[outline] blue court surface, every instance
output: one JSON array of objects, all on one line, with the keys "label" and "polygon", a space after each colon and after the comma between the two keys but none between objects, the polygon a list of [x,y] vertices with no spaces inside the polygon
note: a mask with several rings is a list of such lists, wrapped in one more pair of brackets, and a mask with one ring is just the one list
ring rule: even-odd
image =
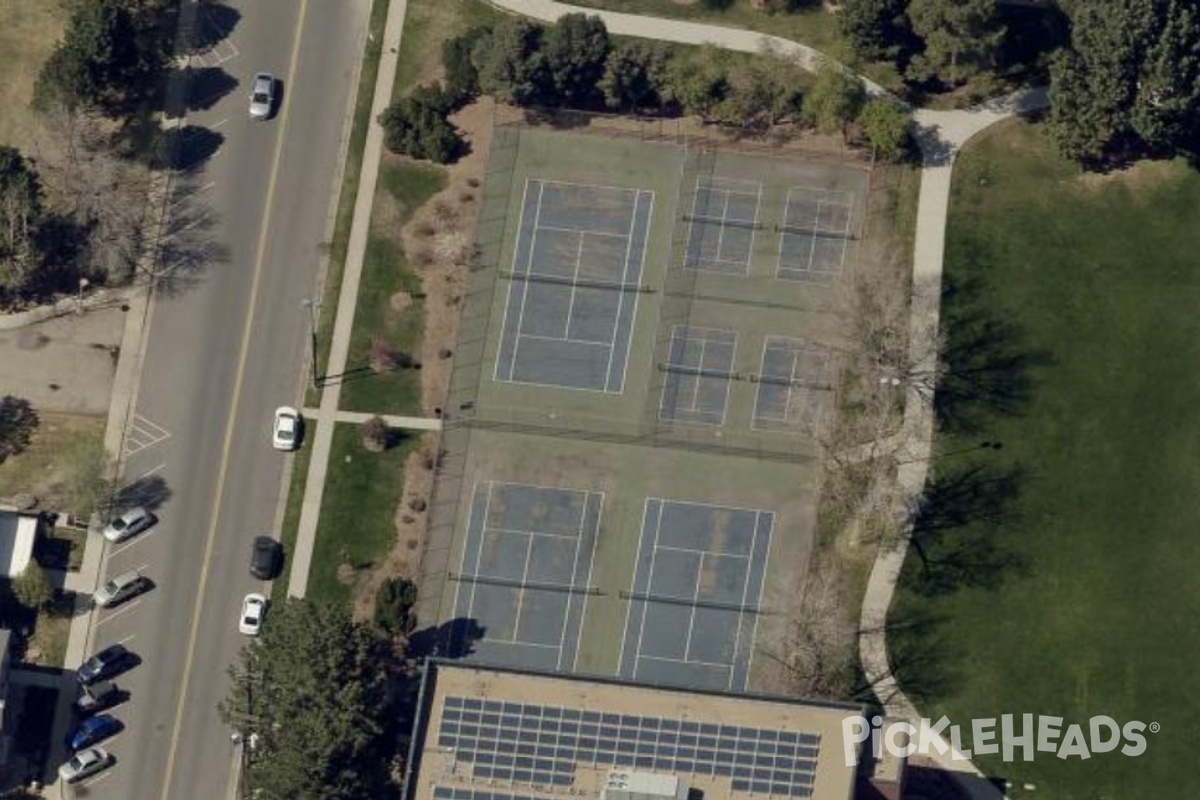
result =
[{"label": "blue court surface", "polygon": [[646,502],[638,552],[618,673],[624,679],[704,689],[740,692],[746,688],[774,518],[773,512],[649,498]]},{"label": "blue court surface", "polygon": [[592,186],[531,179],[526,183],[507,296],[499,351],[494,374],[495,380],[614,393],[623,390],[633,324],[639,293],[653,204],[654,192],[648,190]]},{"label": "blue court surface", "polygon": [[455,601],[455,619],[472,621],[483,637],[465,649],[462,642],[454,642],[453,651],[468,649],[488,662],[541,669],[572,670],[578,653],[580,629],[587,601],[595,542],[603,500],[603,493],[508,483],[489,482],[476,485],[469,519]]}]

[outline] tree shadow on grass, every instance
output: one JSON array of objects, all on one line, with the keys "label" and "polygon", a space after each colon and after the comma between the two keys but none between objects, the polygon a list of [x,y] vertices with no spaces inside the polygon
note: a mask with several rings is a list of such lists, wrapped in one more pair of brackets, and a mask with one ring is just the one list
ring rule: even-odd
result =
[{"label": "tree shadow on grass", "polygon": [[1054,359],[1048,351],[1032,349],[1027,343],[1024,331],[1013,321],[1000,318],[989,301],[983,283],[977,280],[959,281],[947,279],[943,291],[943,328],[946,338],[940,354],[940,367],[934,406],[939,426],[949,433],[978,434],[990,418],[1020,416],[1027,410],[1034,388],[1034,370],[1053,365]]},{"label": "tree shadow on grass", "polygon": [[[940,628],[946,617],[922,608],[909,607],[893,612],[889,617],[887,628],[888,655],[891,672],[909,699],[919,706],[951,696],[957,691],[962,677],[953,665],[961,663],[961,656],[940,634]],[[891,698],[881,698],[885,703]]]},{"label": "tree shadow on grass", "polygon": [[950,594],[962,588],[997,589],[1008,575],[1027,573],[1027,558],[1007,545],[1003,535],[1013,531],[1019,520],[1014,506],[1020,495],[1023,473],[1018,467],[996,468],[985,465],[972,465],[942,475],[931,481],[913,511],[909,541],[917,560],[916,568],[906,570],[901,579],[904,588],[928,597]]}]

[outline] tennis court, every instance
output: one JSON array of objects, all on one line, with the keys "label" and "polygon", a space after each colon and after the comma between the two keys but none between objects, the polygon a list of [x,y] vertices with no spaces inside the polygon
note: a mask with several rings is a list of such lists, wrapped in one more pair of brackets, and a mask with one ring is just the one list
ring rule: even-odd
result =
[{"label": "tennis court", "polygon": [[530,178],[526,179],[511,272],[503,276],[509,280],[500,345],[494,376],[497,381],[561,387],[618,394],[623,391],[631,334],[639,293],[646,288],[640,285],[654,197],[652,190],[595,186]]},{"label": "tennis court", "polygon": [[621,654],[619,676],[625,679],[727,691],[743,691],[746,687],[774,519],[773,512],[650,498],[646,500]]},{"label": "tennis court", "polygon": [[791,281],[828,282],[841,274],[845,260],[847,244],[851,237],[853,195],[849,192],[803,187],[793,187],[788,190],[781,232],[779,263],[776,274],[778,278]]},{"label": "tennis court", "polygon": [[768,336],[765,340],[754,410],[753,426],[757,429],[796,433],[813,433],[832,400],[832,384],[835,373],[834,355],[830,349],[815,343],[782,337]]},{"label": "tennis court", "polygon": [[[490,482],[475,485],[455,597],[455,619],[474,621],[483,638],[470,644],[474,653],[487,660],[541,669],[572,670],[578,654],[580,629],[586,607],[597,531],[603,502],[603,493],[510,483]],[[451,652],[466,652],[465,642],[456,642]]]},{"label": "tennis court", "polygon": [[684,266],[692,269],[743,276],[749,273],[755,233],[759,225],[759,209],[762,193],[762,184],[756,181],[725,178],[701,178],[696,183],[689,212],[685,217],[689,225]]},{"label": "tennis court", "polygon": [[719,426],[724,424],[737,336],[734,331],[682,326],[675,326],[672,333],[667,362],[659,366],[667,373],[663,388],[659,412],[659,419]]}]

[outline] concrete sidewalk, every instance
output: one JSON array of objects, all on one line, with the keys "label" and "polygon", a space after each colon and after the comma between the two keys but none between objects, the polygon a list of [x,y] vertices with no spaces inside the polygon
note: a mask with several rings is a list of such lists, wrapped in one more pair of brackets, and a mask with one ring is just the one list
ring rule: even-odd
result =
[{"label": "concrete sidewalk", "polygon": [[[344,422],[356,424],[361,424],[376,416],[380,417],[389,427],[405,430],[438,431],[442,430],[442,420],[437,418],[413,417],[390,415],[385,414],[379,415],[369,413],[340,410],[336,412],[335,422]],[[300,412],[307,419],[317,419],[319,415],[319,409],[307,407]]]},{"label": "concrete sidewalk", "polygon": [[[344,374],[355,313],[383,144],[383,130],[375,120],[390,103],[407,6],[406,0],[391,0],[382,41],[382,51],[370,115],[346,256],[336,313],[329,361],[324,372],[331,375]],[[324,387],[317,413],[312,453],[302,502],[296,542],[291,555],[292,563],[287,596],[300,598],[305,595],[324,489],[334,427],[339,415],[341,381]]]}]

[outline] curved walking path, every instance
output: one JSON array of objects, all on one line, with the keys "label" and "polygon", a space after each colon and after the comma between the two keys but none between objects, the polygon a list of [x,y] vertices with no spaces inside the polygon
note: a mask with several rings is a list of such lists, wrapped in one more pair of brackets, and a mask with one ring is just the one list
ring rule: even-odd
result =
[{"label": "curved walking path", "polygon": [[[1028,89],[966,110],[948,111],[915,110],[914,115],[922,158],[922,168],[914,246],[910,327],[910,375],[932,375],[936,369],[938,328],[945,239],[953,163],[958,152],[971,137],[1003,119],[1044,108],[1048,100],[1044,89]],[[812,48],[783,38],[741,29],[578,7],[550,0],[488,0],[495,6],[549,23],[566,14],[582,12],[600,17],[611,33],[695,45],[708,43],[743,52],[762,52],[764,47],[795,58],[807,70],[815,71],[822,61],[834,62]],[[886,643],[887,615],[909,544],[907,529],[894,546],[881,549],[871,570],[860,616],[860,660],[867,678],[889,717],[918,720],[921,716],[891,672]],[[914,382],[907,387],[902,439],[909,458],[898,468],[897,481],[901,506],[896,517],[904,521],[909,501],[923,492],[932,451],[934,424],[932,395]],[[936,747],[929,755],[957,780],[971,800],[995,800],[1004,796],[971,761],[943,742],[945,754]],[[889,94],[882,86],[858,76],[873,97]]]}]

